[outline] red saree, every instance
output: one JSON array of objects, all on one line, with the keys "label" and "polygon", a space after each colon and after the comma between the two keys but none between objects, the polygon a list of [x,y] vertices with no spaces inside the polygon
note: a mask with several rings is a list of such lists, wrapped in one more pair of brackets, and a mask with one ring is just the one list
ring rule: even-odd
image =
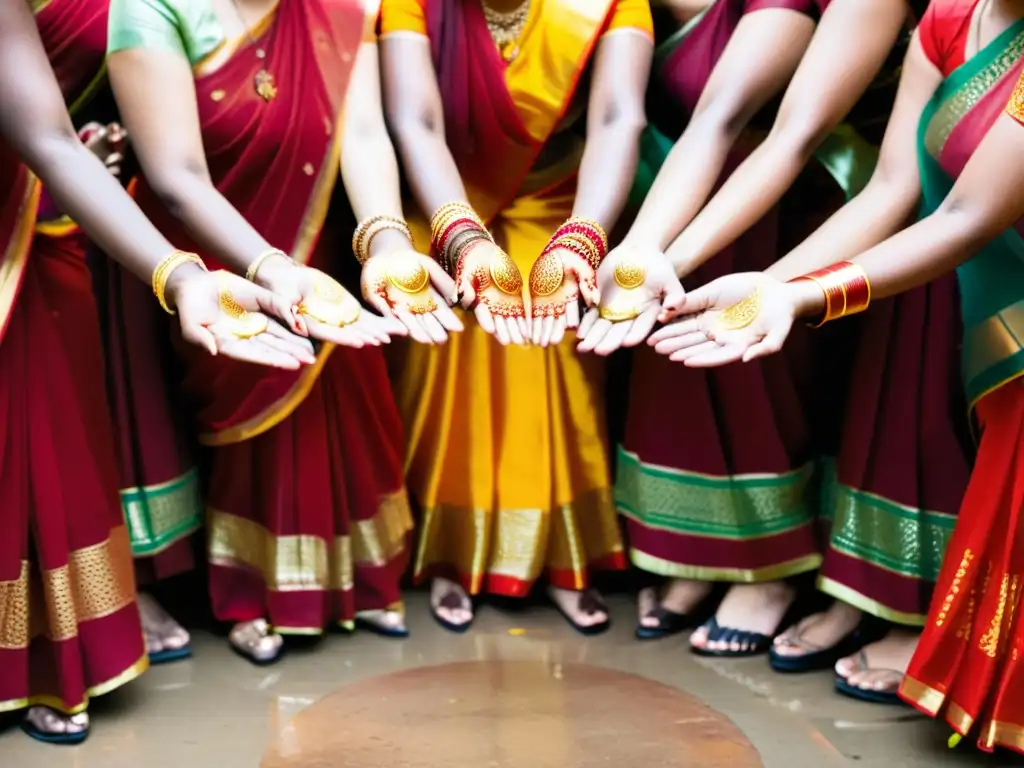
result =
[{"label": "red saree", "polygon": [[[815,458],[807,395],[808,355],[806,334],[795,328],[783,353],[749,364],[702,371],[683,367],[641,345],[634,354],[624,440],[618,453],[616,503],[626,520],[633,564],[646,571],[668,577],[737,582],[772,581],[815,569],[820,563],[811,483]],[[657,129],[672,131],[693,110],[731,34],[745,14],[769,8],[784,8],[811,15],[827,4],[807,0],[719,0],[687,34],[677,33],[657,50],[655,80],[658,108],[652,109]],[[780,255],[777,208],[683,282],[689,285],[704,283],[727,273],[767,269]],[[745,149],[736,149],[724,170],[723,179],[743,159]]]},{"label": "red saree", "polygon": [[[89,698],[111,690],[139,675],[147,664],[135,595],[129,542],[117,497],[117,480],[101,371],[102,354],[90,276],[80,247],[75,241],[32,236],[39,199],[39,184],[5,147],[0,149],[0,187],[9,195],[0,208],[0,241],[4,258],[0,268],[0,315],[4,334],[0,340],[0,498],[5,499],[0,520],[0,711],[41,704],[69,713],[85,709]],[[39,24],[49,51],[55,51],[53,29],[68,32],[67,44],[81,45],[79,64],[103,62],[106,3],[55,0],[43,9]],[[73,68],[57,68],[63,87],[92,80],[63,76],[69,73],[88,78],[96,72]]]},{"label": "red saree", "polygon": [[[299,372],[279,371],[214,357],[182,343],[179,350],[187,365],[185,388],[197,407],[201,441],[212,448],[208,495],[208,549],[212,603],[217,619],[236,622],[265,617],[282,633],[320,633],[330,621],[351,622],[358,611],[397,607],[411,519],[402,479],[403,431],[389,389],[383,354],[377,349],[352,350],[323,346],[317,364]],[[272,243],[290,251],[297,260],[335,272],[347,238],[334,236],[325,218],[339,170],[340,134],[338,119],[364,26],[363,4],[355,0],[294,0],[280,4],[258,34],[267,59],[257,59],[248,41],[229,42],[231,56],[213,55],[196,67],[196,90],[208,166],[217,189]],[[139,184],[137,200],[174,242],[187,245],[188,237],[144,183]],[[264,65],[274,76],[280,92],[269,103],[258,96],[252,85],[255,72]],[[214,70],[208,62],[224,61]]]}]

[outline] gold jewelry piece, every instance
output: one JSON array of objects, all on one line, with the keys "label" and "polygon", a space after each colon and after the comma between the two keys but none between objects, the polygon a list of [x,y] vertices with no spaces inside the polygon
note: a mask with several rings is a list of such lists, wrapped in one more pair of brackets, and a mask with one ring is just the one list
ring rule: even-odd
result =
[{"label": "gold jewelry piece", "polygon": [[563,224],[563,228],[575,225],[579,225],[594,230],[601,240],[600,245],[606,253],[609,247],[609,242],[607,234],[601,224],[594,220],[581,217],[572,217]]},{"label": "gold jewelry piece", "polygon": [[245,279],[251,282],[255,282],[258,271],[264,262],[269,258],[273,256],[279,256],[291,260],[287,253],[280,249],[272,248],[261,253],[250,264],[245,274]]},{"label": "gold jewelry piece", "polygon": [[606,307],[602,306],[599,310],[599,316],[603,319],[613,322],[621,322],[634,319],[641,314],[635,307],[613,306]]},{"label": "gold jewelry piece", "polygon": [[530,273],[530,291],[533,296],[539,298],[552,295],[561,287],[564,281],[564,266],[561,260],[555,253],[548,251],[541,256],[534,264]]},{"label": "gold jewelry piece", "polygon": [[758,286],[753,293],[723,310],[718,323],[726,330],[739,330],[750,325],[758,315],[761,307],[761,290]]},{"label": "gold jewelry piece", "polygon": [[384,231],[390,229],[399,231],[406,236],[411,243],[414,239],[411,230],[405,221],[391,216],[379,215],[366,219],[359,223],[353,234],[352,243],[352,249],[358,261],[363,265],[370,257],[369,251],[374,237]]},{"label": "gold jewelry piece", "polygon": [[388,267],[387,274],[387,279],[390,284],[400,291],[407,294],[416,294],[425,290],[429,282],[429,273],[416,257],[411,254],[404,254],[394,259],[396,265]]},{"label": "gold jewelry piece", "polygon": [[219,298],[221,310],[228,317],[227,321],[222,321],[229,332],[240,339],[247,339],[258,335],[266,331],[269,326],[269,319],[262,314],[249,312],[237,301],[229,290],[221,290]]},{"label": "gold jewelry piece", "polygon": [[[253,78],[254,88],[256,92],[264,101],[268,102],[275,98],[278,92],[274,76],[262,65]],[[262,62],[266,60],[266,51],[262,46],[258,46],[250,28],[246,22],[241,9],[238,4],[237,0],[232,0],[235,11],[245,30],[250,43],[255,49],[256,58]]]},{"label": "gold jewelry piece", "polygon": [[627,290],[637,288],[642,285],[646,277],[646,268],[630,254],[628,254],[617,261],[614,268],[613,277],[616,284]]},{"label": "gold jewelry piece", "polygon": [[339,283],[325,275],[317,277],[314,283],[313,296],[299,305],[299,313],[307,315],[327,325],[341,327],[351,324],[359,318],[361,311],[361,306]]},{"label": "gold jewelry piece", "polygon": [[519,54],[518,42],[523,32],[529,14],[530,0],[525,0],[520,6],[509,12],[499,12],[489,7],[486,2],[482,3],[486,23],[491,36],[503,59],[507,62],[512,62]]},{"label": "gold jewelry piece", "polygon": [[510,257],[503,251],[499,250],[500,256],[496,259],[492,260],[489,266],[489,274],[494,283],[502,293],[512,295],[520,295],[523,283],[520,272]]},{"label": "gold jewelry piece", "polygon": [[205,271],[206,267],[201,258],[193,253],[176,250],[157,265],[152,274],[151,280],[153,292],[164,311],[174,316],[175,312],[167,305],[165,293],[167,283],[174,270],[186,263],[195,263]]}]

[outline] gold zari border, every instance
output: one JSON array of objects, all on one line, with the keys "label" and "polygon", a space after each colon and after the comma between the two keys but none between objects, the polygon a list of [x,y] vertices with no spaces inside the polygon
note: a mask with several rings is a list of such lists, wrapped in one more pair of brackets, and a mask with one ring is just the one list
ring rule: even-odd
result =
[{"label": "gold zari border", "polygon": [[927,621],[927,615],[923,614],[904,612],[893,609],[853,589],[833,580],[823,576],[818,576],[817,588],[826,594],[841,600],[864,612],[879,618],[898,624],[908,626],[923,627]]},{"label": "gold zari border", "polygon": [[747,569],[699,566],[682,564],[660,558],[630,547],[630,561],[637,567],[650,573],[675,578],[692,579],[704,581],[722,581],[734,583],[760,583],[780,580],[819,568],[822,562],[822,556],[817,554],[807,555],[790,561],[756,569]]},{"label": "gold zari border", "polygon": [[23,709],[34,706],[45,706],[67,715],[77,714],[86,710],[90,699],[102,696],[134,680],[147,671],[150,665],[148,654],[144,654],[141,658],[123,672],[111,679],[91,687],[86,690],[85,700],[71,708],[66,707],[60,698],[47,694],[41,694],[19,699],[4,701],[0,701],[0,712],[8,712]]},{"label": "gold zari border", "polygon": [[270,591],[349,590],[354,587],[354,567],[361,565],[381,567],[390,562],[405,549],[407,535],[413,530],[413,520],[404,488],[383,498],[376,516],[372,519],[354,522],[350,535],[336,536],[331,542],[314,535],[275,535],[256,522],[215,509],[208,510],[208,555],[211,564],[232,568],[244,567],[259,572]]}]

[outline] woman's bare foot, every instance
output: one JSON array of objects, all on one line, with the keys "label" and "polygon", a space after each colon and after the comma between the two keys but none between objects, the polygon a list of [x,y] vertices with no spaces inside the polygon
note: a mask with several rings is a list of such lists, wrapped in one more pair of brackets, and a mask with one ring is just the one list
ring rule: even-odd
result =
[{"label": "woman's bare foot", "polygon": [[188,648],[190,641],[190,634],[168,614],[164,608],[148,593],[140,592],[137,597],[141,620],[148,654],[152,656],[167,652],[181,652]]},{"label": "woman's bare foot", "polygon": [[432,580],[430,601],[432,611],[436,617],[456,630],[460,630],[467,627],[473,621],[474,615],[472,601],[461,585],[448,579],[438,577]]},{"label": "woman's bare foot", "polygon": [[596,630],[603,625],[607,627],[609,620],[608,611],[599,594],[596,590],[590,589],[581,591],[571,590],[548,586],[548,593],[550,598],[573,626],[581,631]]},{"label": "woman's bare foot", "polygon": [[714,585],[710,582],[685,579],[672,579],[664,585],[660,591],[652,587],[641,590],[638,596],[639,624],[644,627],[655,628],[661,624],[656,612],[659,607],[676,614],[686,615],[692,612],[710,593]]},{"label": "woman's bare foot", "polygon": [[789,628],[773,641],[773,650],[776,655],[791,658],[795,658],[833,648],[858,627],[863,617],[862,611],[838,599],[827,611],[811,615]]},{"label": "woman's bare foot", "polygon": [[46,737],[61,738],[77,742],[83,740],[87,736],[89,727],[89,718],[87,713],[83,712],[73,715],[68,715],[44,706],[33,706],[28,709],[24,716],[26,733],[36,738],[46,741]]},{"label": "woman's bare foot", "polygon": [[407,635],[408,631],[406,627],[404,611],[391,609],[359,611],[356,615],[357,620],[374,631],[384,635],[398,637]]},{"label": "woman's bare foot", "polygon": [[265,619],[259,619],[251,621],[238,623],[232,629],[229,635],[229,642],[234,650],[254,663],[260,665],[272,663],[280,657],[283,646],[283,638],[273,631]]},{"label": "woman's bare foot", "polygon": [[904,628],[893,628],[883,639],[866,646],[857,654],[839,660],[835,666],[836,674],[854,688],[877,693],[896,693],[909,665],[920,637],[919,633]]},{"label": "woman's bare foot", "polygon": [[[734,584],[727,592],[715,615],[718,625],[724,628],[770,636],[775,633],[796,595],[790,584],[781,581],[758,584]],[[691,645],[700,650],[741,652],[751,650],[749,643],[734,639],[729,641],[722,640],[708,641],[709,627],[705,625],[695,630],[690,639]]]}]

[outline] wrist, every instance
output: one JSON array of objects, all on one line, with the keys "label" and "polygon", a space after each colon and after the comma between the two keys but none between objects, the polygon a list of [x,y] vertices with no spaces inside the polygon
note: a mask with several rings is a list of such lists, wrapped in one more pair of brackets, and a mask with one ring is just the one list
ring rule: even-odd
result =
[{"label": "wrist", "polygon": [[381,231],[374,236],[370,243],[368,250],[369,257],[371,258],[414,249],[414,245],[411,239],[404,233],[396,229],[387,229]]},{"label": "wrist", "polygon": [[826,308],[826,297],[824,292],[818,284],[811,280],[797,280],[784,284],[790,292],[796,316],[807,319],[820,317],[824,315]]},{"label": "wrist", "polygon": [[296,267],[295,262],[289,257],[282,253],[276,253],[269,256],[261,263],[257,272],[251,281],[267,289],[272,282],[280,276],[289,272]]},{"label": "wrist", "polygon": [[188,282],[204,276],[208,274],[204,268],[195,262],[186,262],[175,268],[167,278],[164,289],[164,295],[169,309],[176,312],[179,301]]}]

